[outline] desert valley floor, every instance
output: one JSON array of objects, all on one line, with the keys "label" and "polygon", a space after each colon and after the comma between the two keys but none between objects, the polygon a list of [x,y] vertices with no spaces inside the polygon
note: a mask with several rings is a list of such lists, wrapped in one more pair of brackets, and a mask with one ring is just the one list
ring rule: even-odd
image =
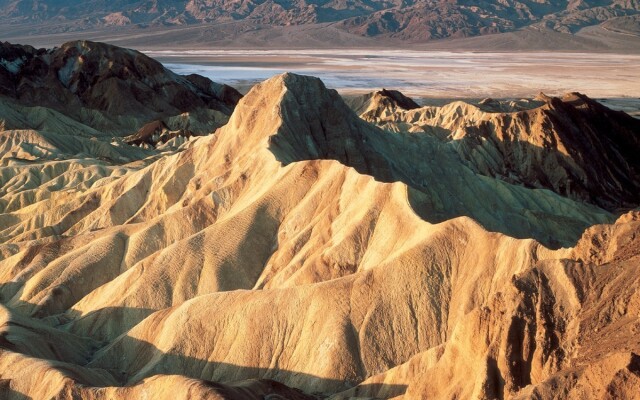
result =
[{"label": "desert valley floor", "polygon": [[582,91],[617,110],[622,110],[634,116],[640,116],[640,55],[567,52],[510,52],[432,51],[334,49],[328,50],[225,50],[146,50],[146,54],[162,62],[168,69],[180,74],[198,74],[234,87],[245,93],[255,84],[284,72],[292,72],[319,77],[329,87],[348,97],[362,95],[385,87],[398,90],[423,105],[443,105],[454,100],[477,102],[486,98],[513,99],[532,97],[543,91],[547,95],[560,96],[571,91]]},{"label": "desert valley floor", "polygon": [[254,84],[284,72],[292,72],[320,77],[326,85],[341,92],[366,93],[384,87],[397,90],[412,97],[428,96],[433,98],[528,97],[541,91],[556,96],[579,89],[593,97],[618,98],[626,97],[638,99],[640,95],[640,54],[581,53],[577,52],[497,52],[335,49],[323,50],[147,50],[146,54],[162,62],[166,67],[180,74],[196,73],[223,83],[239,86]]}]

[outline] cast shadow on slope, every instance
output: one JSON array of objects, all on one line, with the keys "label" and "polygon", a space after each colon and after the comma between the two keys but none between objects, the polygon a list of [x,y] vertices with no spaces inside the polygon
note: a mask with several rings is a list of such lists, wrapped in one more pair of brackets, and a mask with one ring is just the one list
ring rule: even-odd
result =
[{"label": "cast shadow on slope", "polygon": [[[37,319],[21,316],[10,309],[6,309],[9,315],[3,316],[0,357],[20,354],[34,362],[46,360],[46,369],[52,369],[73,380],[74,384],[61,389],[64,398],[71,393],[80,398],[129,398],[136,390],[153,385],[147,378],[171,375],[194,380],[179,389],[190,390],[193,385],[200,386],[199,394],[218,395],[225,399],[261,399],[270,394],[280,395],[294,400],[312,400],[349,389],[362,396],[391,398],[404,394],[407,388],[405,384],[370,384],[357,386],[359,382],[354,381],[325,378],[306,373],[275,368],[263,368],[237,365],[223,362],[215,362],[187,355],[161,351],[153,344],[139,339],[124,335],[96,350],[95,347],[76,346],[76,341],[93,342],[90,338],[78,336],[50,325],[52,321],[44,323]],[[21,370],[4,371],[0,384],[0,398],[22,400],[34,398],[34,393],[24,393],[16,389],[21,387]],[[104,392],[94,392],[101,387],[121,388],[122,392],[110,392],[113,397]],[[69,358],[69,354],[84,352],[83,362]],[[116,314],[125,315],[136,310],[124,308]],[[44,373],[49,376],[43,383],[53,384],[49,374]],[[30,373],[39,373],[34,369]]]},{"label": "cast shadow on slope", "polygon": [[[600,223],[612,222],[615,218],[611,213],[592,205],[575,201],[545,189],[534,189],[477,173],[464,161],[452,146],[427,133],[389,133],[361,120],[346,106],[338,95],[324,89],[332,97],[308,110],[309,101],[296,101],[306,114],[301,117],[282,106],[283,120],[299,119],[291,123],[282,125],[276,134],[269,138],[269,149],[282,165],[308,160],[323,159],[335,160],[381,182],[401,182],[407,186],[408,202],[419,217],[430,223],[438,223],[461,216],[471,217],[486,229],[517,238],[533,238],[551,248],[574,245],[587,227]],[[534,153],[550,150],[523,143],[523,151]],[[559,162],[570,162],[564,154],[558,153]]]},{"label": "cast shadow on slope", "polygon": [[358,396],[380,398],[391,398],[402,395],[407,391],[407,384],[396,384],[376,383],[360,385],[358,381],[345,380],[322,377],[308,373],[277,368],[265,368],[237,365],[224,362],[216,362],[185,355],[162,351],[151,343],[128,336],[123,336],[111,345],[119,349],[126,348],[136,355],[136,360],[129,364],[130,373],[115,369],[111,370],[107,367],[111,360],[121,359],[123,354],[119,352],[110,352],[108,345],[103,351],[108,352],[109,357],[101,357],[101,352],[96,354],[96,359],[86,366],[107,369],[113,376],[119,376],[120,382],[123,386],[135,385],[148,377],[161,374],[180,375],[194,379],[201,379],[215,385],[219,383],[226,384],[257,379],[264,379],[281,383],[297,390],[303,390],[312,399],[333,395],[349,390]]},{"label": "cast shadow on slope", "polygon": [[32,400],[32,397],[26,395],[17,391],[13,390],[10,385],[11,385],[11,380],[7,379],[0,379],[0,398],[6,400]]}]

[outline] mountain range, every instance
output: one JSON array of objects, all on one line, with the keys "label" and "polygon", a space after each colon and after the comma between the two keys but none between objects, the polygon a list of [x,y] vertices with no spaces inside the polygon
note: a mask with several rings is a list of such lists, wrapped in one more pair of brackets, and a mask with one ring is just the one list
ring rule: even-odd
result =
[{"label": "mountain range", "polygon": [[[7,29],[2,32],[6,39],[16,35],[41,37],[46,35],[71,33],[80,31],[97,33],[113,37],[125,27],[129,35],[154,36],[164,30],[174,30],[176,36],[184,27],[199,28],[192,36],[192,44],[224,44],[234,36],[240,35],[249,37],[258,31],[266,38],[284,30],[299,37],[305,43],[305,35],[300,31],[312,30],[311,37],[333,37],[335,47],[344,44],[373,46],[377,43],[403,43],[407,45],[416,45],[438,39],[467,37],[510,32],[552,32],[572,35],[590,27],[597,27],[604,33],[618,37],[623,34],[630,40],[638,35],[640,4],[637,0],[484,0],[480,1],[458,0],[304,0],[285,1],[265,0],[201,0],[179,1],[174,0],[132,1],[71,1],[5,0],[0,2],[0,23]],[[375,41],[362,41],[361,38],[375,38]]]}]

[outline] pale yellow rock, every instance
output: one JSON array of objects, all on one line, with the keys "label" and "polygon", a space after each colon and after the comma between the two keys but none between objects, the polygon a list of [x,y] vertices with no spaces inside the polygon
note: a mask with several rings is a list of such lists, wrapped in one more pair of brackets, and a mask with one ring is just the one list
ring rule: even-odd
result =
[{"label": "pale yellow rock", "polygon": [[[633,333],[638,323],[637,268],[639,223],[634,212],[617,220],[613,213],[559,196],[547,190],[529,189],[472,172],[442,138],[393,134],[372,126],[349,111],[339,96],[316,79],[286,73],[257,85],[239,104],[227,124],[212,135],[193,139],[152,159],[94,167],[75,160],[44,160],[62,147],[33,155],[36,165],[14,165],[1,176],[12,190],[3,189],[0,237],[0,301],[8,307],[2,311],[1,390],[37,398],[195,398],[309,398],[289,387],[342,399],[353,396],[391,398],[510,398],[548,394],[557,381],[571,398],[611,384],[620,393],[632,393],[638,375],[634,365],[640,347]],[[49,147],[37,132],[25,137]],[[12,136],[8,150],[20,145],[19,136]],[[569,377],[576,370],[582,387]],[[452,108],[450,122],[460,117]]]}]

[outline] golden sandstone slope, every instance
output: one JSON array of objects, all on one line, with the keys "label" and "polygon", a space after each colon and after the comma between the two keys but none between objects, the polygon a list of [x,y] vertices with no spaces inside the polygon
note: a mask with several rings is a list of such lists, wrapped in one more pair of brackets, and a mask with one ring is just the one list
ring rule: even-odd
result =
[{"label": "golden sandstone slope", "polygon": [[[637,211],[617,213],[545,190],[508,182],[473,169],[448,141],[429,133],[384,131],[357,117],[335,91],[327,90],[318,78],[284,74],[257,85],[238,104],[228,123],[212,135],[191,139],[176,152],[143,163],[110,161],[78,169],[91,180],[67,170],[53,187],[45,177],[56,163],[35,153],[25,162],[18,153],[6,156],[16,143],[6,138],[0,152],[10,165],[2,180],[0,227],[0,300],[3,304],[0,343],[0,392],[4,398],[230,398],[472,398],[632,398],[640,392],[640,299],[637,295],[640,217]],[[8,176],[27,168],[30,175],[18,180]],[[90,163],[91,155],[76,162]],[[100,173],[83,172],[100,167]]]}]

